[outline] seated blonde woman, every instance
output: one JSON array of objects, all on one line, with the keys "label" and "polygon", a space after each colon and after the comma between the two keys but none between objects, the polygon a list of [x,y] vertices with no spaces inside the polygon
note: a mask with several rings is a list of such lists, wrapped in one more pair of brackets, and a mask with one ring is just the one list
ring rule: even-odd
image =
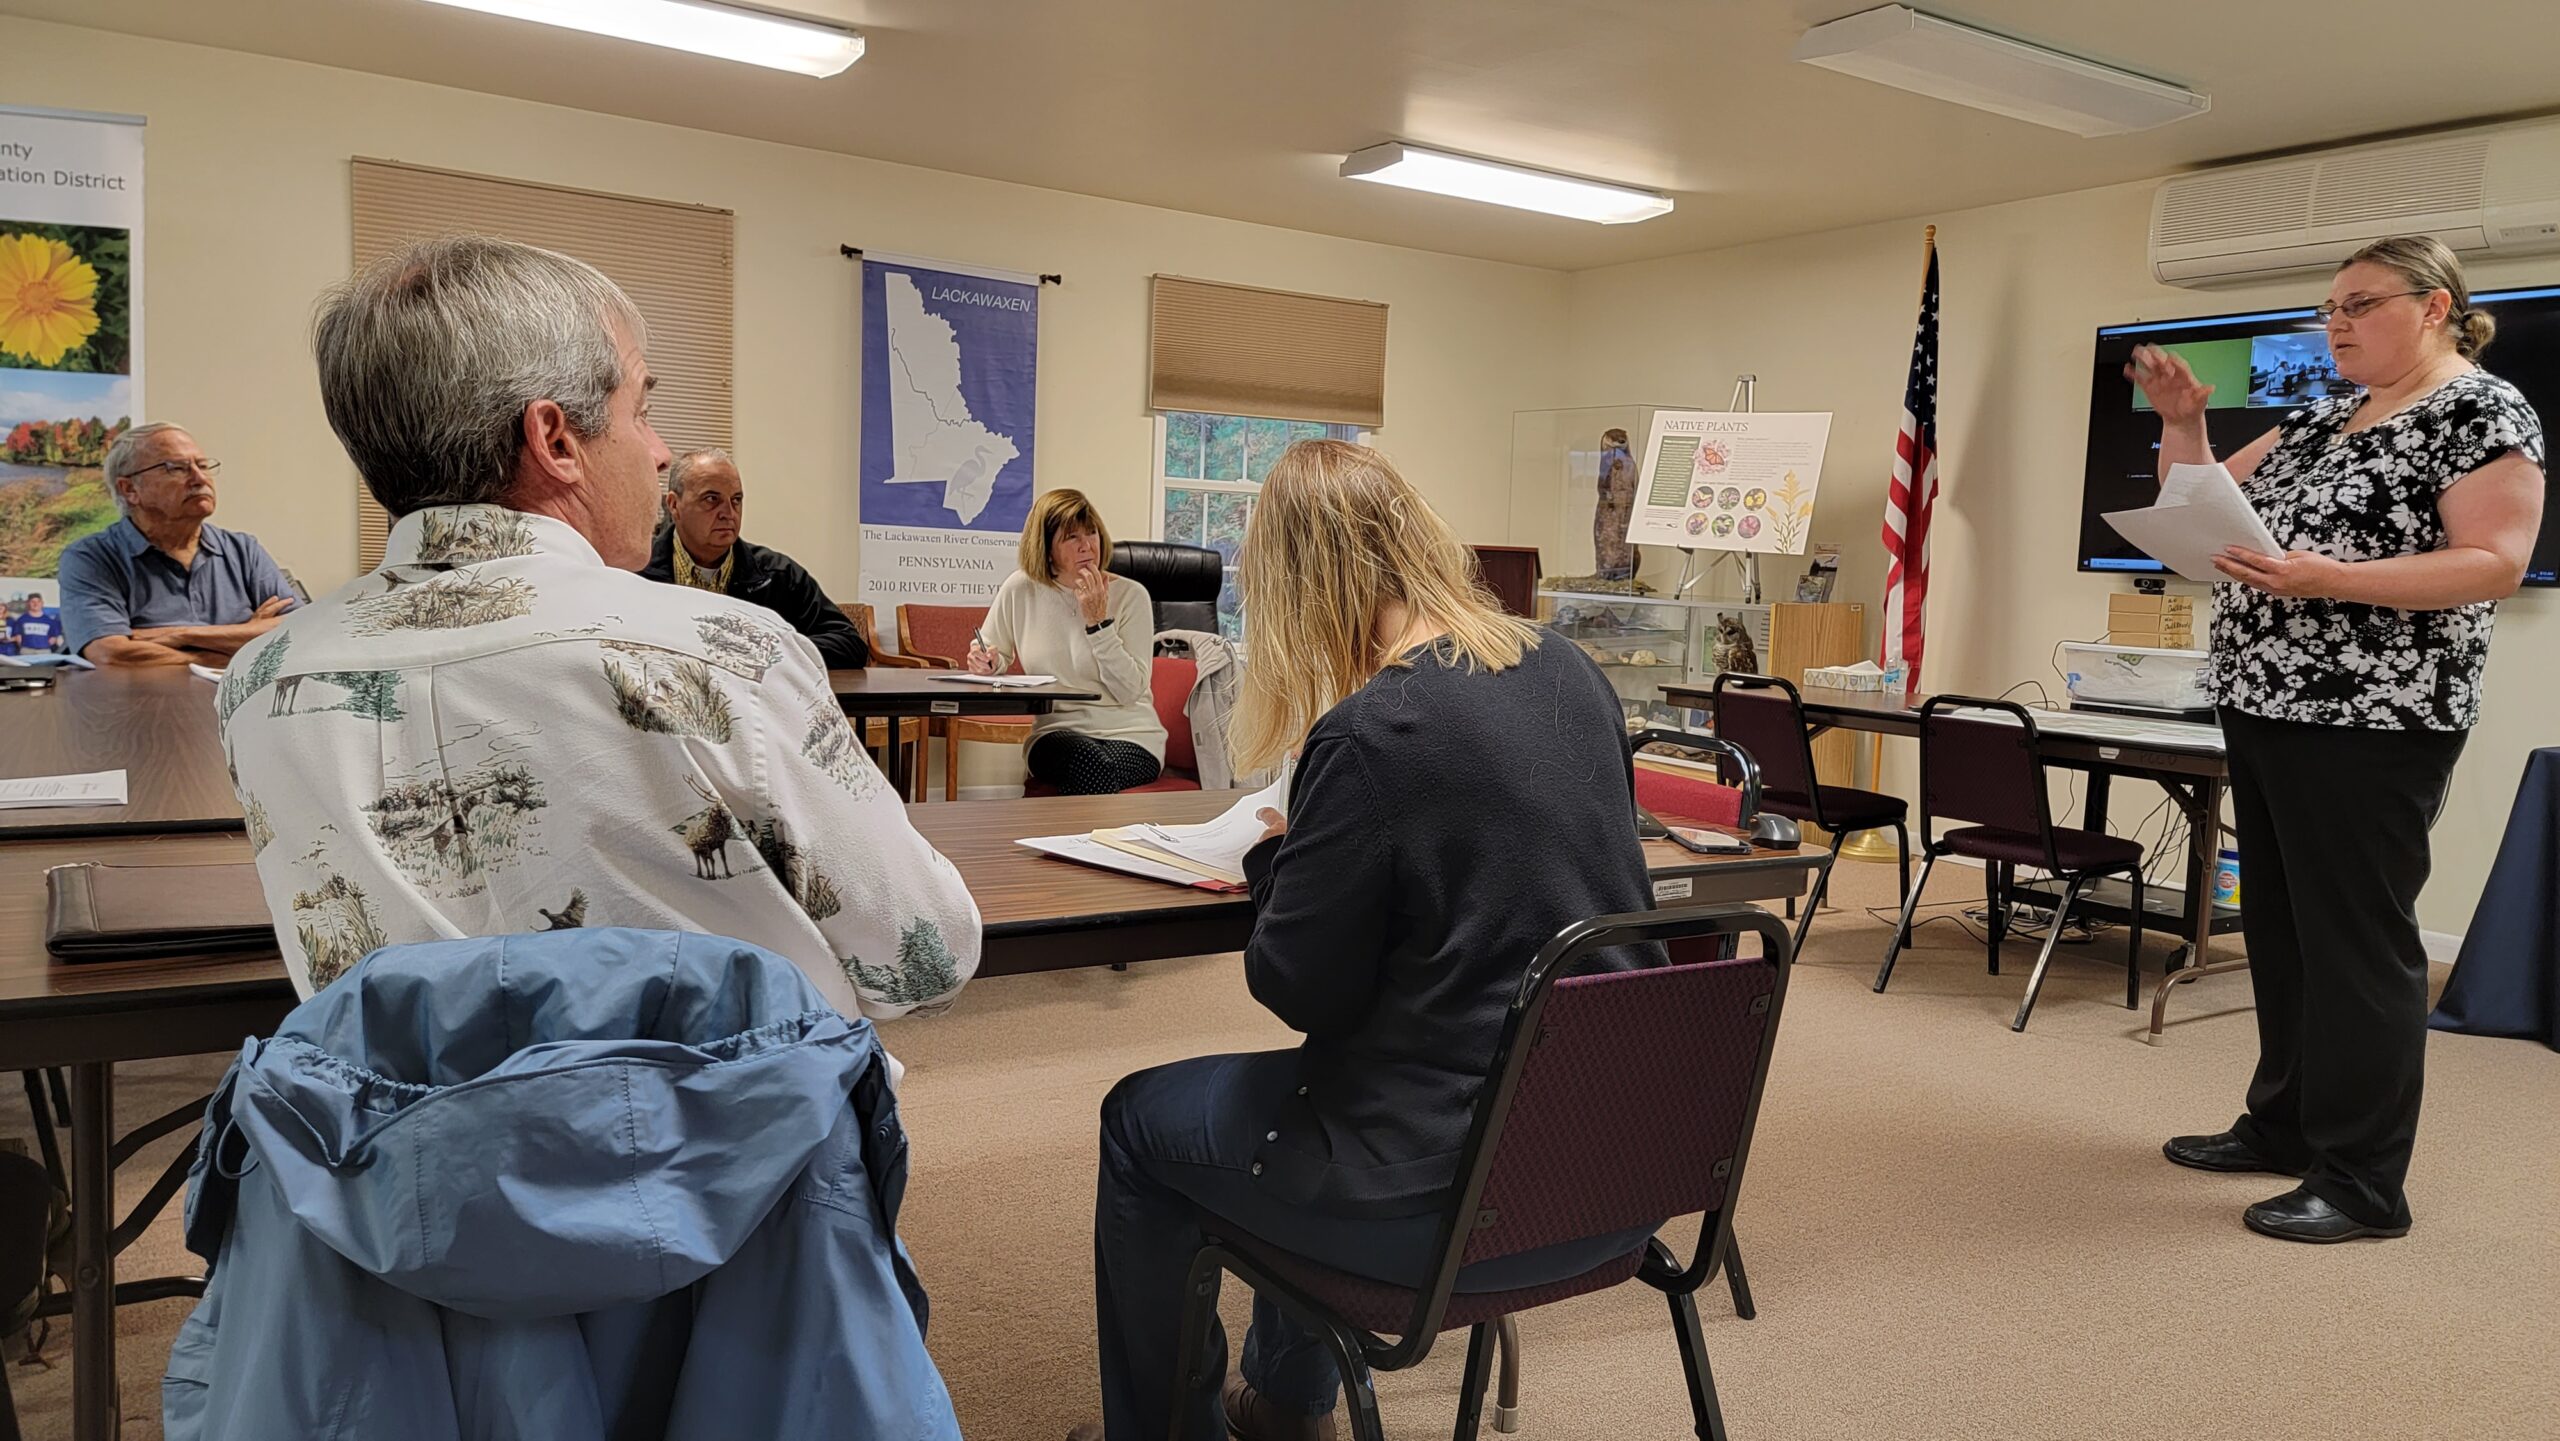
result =
[{"label": "seated blonde woman", "polygon": [[[1335,1269],[1406,1286],[1420,1281],[1508,1004],[1541,946],[1572,921],[1651,908],[1619,701],[1599,668],[1574,645],[1497,609],[1449,528],[1378,453],[1340,441],[1303,441],[1285,452],[1266,481],[1242,551],[1242,581],[1253,633],[1236,740],[1240,765],[1262,766],[1299,751],[1287,816],[1243,860],[1257,914],[1243,963],[1252,996],[1304,1038],[1294,1049],[1193,1058],[1127,1076],[1102,1104],[1096,1226],[1097,1318],[1105,1421],[1073,1435],[1158,1441],[1181,1413],[1187,1436],[1306,1441],[1330,1437],[1338,1378],[1324,1344],[1273,1304],[1257,1299],[1237,1381],[1176,1394],[1175,1365],[1187,1270],[1201,1242],[1204,1214]],[[1643,1243],[1644,1231],[1489,1262],[1460,1277],[1462,1290],[1506,1289],[1573,1276]],[[1611,954],[1601,964],[1624,969],[1648,958]]]},{"label": "seated blonde woman", "polygon": [[1098,512],[1081,492],[1062,488],[1039,496],[1029,511],[1020,546],[1021,569],[1004,582],[967,654],[967,668],[978,674],[1000,674],[1019,662],[1023,670],[1100,693],[1097,702],[1061,702],[1035,721],[1025,760],[1033,776],[1068,794],[1112,794],[1154,781],[1161,772],[1167,736],[1151,698],[1154,608],[1143,585],[1107,571],[1111,541]]}]

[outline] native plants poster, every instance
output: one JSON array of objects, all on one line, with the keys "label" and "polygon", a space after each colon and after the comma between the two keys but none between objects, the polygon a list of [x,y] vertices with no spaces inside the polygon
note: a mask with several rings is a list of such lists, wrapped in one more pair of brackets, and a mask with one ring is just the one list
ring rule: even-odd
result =
[{"label": "native plants poster", "polygon": [[107,447],[141,415],[143,148],[141,119],[0,108],[0,602],[18,614],[32,591],[51,609],[60,601],[52,583],[62,548],[118,519],[102,470]]}]

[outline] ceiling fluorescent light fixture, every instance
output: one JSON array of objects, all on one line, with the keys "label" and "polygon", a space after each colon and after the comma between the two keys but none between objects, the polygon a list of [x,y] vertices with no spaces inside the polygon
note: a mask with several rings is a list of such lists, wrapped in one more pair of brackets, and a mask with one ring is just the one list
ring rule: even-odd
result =
[{"label": "ceiling fluorescent light fixture", "polygon": [[1796,60],[1924,95],[2093,138],[2144,130],[2207,112],[2212,98],[2203,93],[1926,14],[1903,5],[1888,4],[1811,28],[1801,37],[1792,55]]},{"label": "ceiling fluorescent light fixture", "polygon": [[563,27],[823,78],[842,72],[862,57],[866,44],[860,35],[848,29],[701,0],[432,0],[438,4]]},{"label": "ceiling fluorescent light fixture", "polygon": [[1653,192],[1391,142],[1363,149],[1347,157],[1339,169],[1340,176],[1606,224],[1634,223],[1668,213],[1675,207],[1672,199]]}]

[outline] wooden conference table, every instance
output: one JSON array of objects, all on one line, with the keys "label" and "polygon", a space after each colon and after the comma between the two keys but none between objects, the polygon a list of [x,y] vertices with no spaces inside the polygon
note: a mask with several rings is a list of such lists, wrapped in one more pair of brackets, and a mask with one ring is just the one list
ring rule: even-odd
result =
[{"label": "wooden conference table", "polygon": [[[2139,719],[2089,712],[2035,712],[2042,762],[2088,775],[2083,826],[2102,830],[2106,824],[2111,776],[2151,780],[2169,794],[2187,821],[2188,849],[2182,886],[2147,885],[2144,926],[2183,938],[2153,996],[2148,1034],[2155,1042],[2163,1032],[2166,1004],[2174,987],[2210,975],[2246,968],[2246,957],[2208,963],[2205,959],[2209,937],[2241,932],[2240,910],[2211,901],[2228,770],[2219,727],[2210,724]],[[1799,691],[1809,730],[1816,735],[1835,729],[1917,738],[1920,732],[1919,702],[1906,703],[1890,694],[1806,686]],[[2080,910],[2120,924],[2130,920],[2130,888],[2110,878],[2082,896]],[[1706,687],[1672,684],[1661,687],[1670,703],[1711,710],[1713,693]],[[2020,889],[2058,903],[2060,887],[2033,881]]]},{"label": "wooden conference table", "polygon": [[[1035,686],[999,686],[946,679],[966,672],[938,669],[883,666],[865,669],[830,671],[830,682],[845,713],[854,719],[959,716],[1035,716],[1048,714],[1055,702],[1099,700],[1098,693],[1054,682]],[[894,727],[890,728],[888,773],[898,795],[912,795],[917,749]]]},{"label": "wooden conference table", "polygon": [[[241,830],[243,823],[214,718],[213,683],[174,667],[49,670],[56,683],[42,690],[0,692],[0,779],[124,770],[129,774],[126,806],[0,810],[0,840]],[[1097,699],[1096,693],[1071,686],[998,687],[936,679],[949,671],[881,668],[830,672],[831,687],[849,717],[1041,715],[1056,702]],[[901,795],[908,794],[913,747],[892,744],[892,769]]]},{"label": "wooden conference table", "polygon": [[[232,1050],[246,1037],[270,1033],[296,1000],[277,955],[64,964],[43,949],[46,867],[79,859],[134,865],[227,863],[250,859],[244,835],[130,835],[120,838],[0,843],[0,1071],[66,1066],[70,1071],[75,1441],[107,1441],[114,1434],[114,1304],[188,1293],[187,1283],[164,1280],[116,1285],[115,1256],[183,1182],[183,1165],[166,1172],[143,1207],[119,1226],[112,1212],[114,1162],[140,1145],[185,1126],[185,1111],[159,1118],[122,1142],[114,1140],[113,1062]],[[919,831],[953,862],[978,901],[985,929],[980,978],[1240,949],[1252,924],[1249,898],[1181,887],[1050,859],[1013,844],[1020,837],[1147,821],[1179,823],[1209,819],[1232,804],[1238,793],[1174,793],[919,804],[908,809]],[[1706,905],[1784,899],[1804,894],[1828,856],[1817,849],[1705,858],[1654,841],[1646,853],[1663,903]]]}]

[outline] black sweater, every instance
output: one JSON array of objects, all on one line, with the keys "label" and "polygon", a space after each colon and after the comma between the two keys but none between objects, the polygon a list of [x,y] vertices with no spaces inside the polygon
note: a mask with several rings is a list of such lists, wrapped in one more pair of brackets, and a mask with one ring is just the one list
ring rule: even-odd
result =
[{"label": "black sweater", "polygon": [[[1574,645],[1546,633],[1519,665],[1496,674],[1450,663],[1429,647],[1382,673],[1316,722],[1300,755],[1285,836],[1258,844],[1244,860],[1257,915],[1244,961],[1252,995],[1306,1038],[1299,1051],[1301,1090],[1267,1126],[1278,1134],[1261,1148],[1259,1179],[1285,1202],[1356,1217],[1407,1215],[1432,1210],[1448,1187],[1505,1015],[1531,959],[1565,925],[1598,915],[1650,909],[1651,891],[1635,829],[1632,771],[1618,699],[1597,666]],[[1614,956],[1603,965],[1636,965],[1640,957]]]},{"label": "black sweater", "polygon": [[[808,571],[785,554],[740,540],[733,542],[735,561],[726,594],[772,610],[815,645],[829,669],[859,669],[868,665],[869,649],[857,629]],[[675,583],[672,548],[675,543],[673,527],[662,524],[653,544],[652,558],[640,574],[647,579]]]}]

